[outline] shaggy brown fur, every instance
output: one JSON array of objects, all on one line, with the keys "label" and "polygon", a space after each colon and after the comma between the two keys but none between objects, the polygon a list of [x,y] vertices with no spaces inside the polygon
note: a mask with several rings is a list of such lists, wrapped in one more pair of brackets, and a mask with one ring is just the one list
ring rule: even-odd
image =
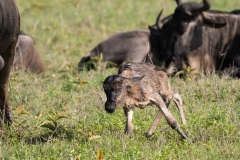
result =
[{"label": "shaggy brown fur", "polygon": [[184,134],[175,118],[172,115],[168,108],[169,103],[173,100],[176,104],[180,112],[181,118],[184,125],[186,122],[183,111],[182,105],[182,101],[181,96],[177,93],[172,91],[170,85],[167,74],[161,70],[156,68],[154,65],[142,63],[136,63],[132,62],[121,66],[119,70],[118,75],[112,75],[106,78],[103,84],[104,90],[107,96],[107,100],[105,104],[105,110],[110,113],[112,113],[122,105],[127,119],[125,132],[128,133],[132,132],[133,128],[132,119],[133,111],[133,107],[137,107],[142,109],[149,105],[154,105],[159,108],[159,112],[154,122],[145,137],[151,137],[152,133],[156,128],[162,116],[162,112],[165,117],[166,117],[167,121],[172,128],[177,130],[177,131],[183,138],[188,139],[188,137]]}]

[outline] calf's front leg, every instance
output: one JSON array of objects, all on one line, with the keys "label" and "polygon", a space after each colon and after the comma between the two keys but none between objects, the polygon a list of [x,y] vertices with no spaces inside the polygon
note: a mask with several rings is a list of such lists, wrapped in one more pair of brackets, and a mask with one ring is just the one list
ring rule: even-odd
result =
[{"label": "calf's front leg", "polygon": [[153,132],[156,130],[157,126],[158,125],[160,121],[163,116],[162,112],[161,111],[160,109],[153,123],[149,129],[145,136],[147,137],[145,138],[150,138],[151,137]]},{"label": "calf's front leg", "polygon": [[133,115],[133,109],[131,106],[130,108],[124,107],[124,109],[123,107],[126,118],[126,124],[124,133],[126,134],[130,134],[133,130],[133,125],[132,121]]},{"label": "calf's front leg", "polygon": [[[158,125],[160,121],[163,116],[163,113],[161,111],[160,109],[156,117],[155,118],[154,122],[153,123],[149,129],[145,136],[147,137],[145,138],[150,138],[151,137],[153,132],[156,130],[157,126]],[[169,107],[170,101],[167,105],[167,109]]]}]

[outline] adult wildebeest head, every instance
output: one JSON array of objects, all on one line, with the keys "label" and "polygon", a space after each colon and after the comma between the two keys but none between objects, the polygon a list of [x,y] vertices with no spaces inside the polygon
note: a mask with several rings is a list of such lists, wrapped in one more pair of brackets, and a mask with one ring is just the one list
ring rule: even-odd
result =
[{"label": "adult wildebeest head", "polygon": [[12,0],[1,0],[0,3],[0,39],[0,70],[0,117],[4,122],[8,122],[11,123],[12,121],[9,104],[8,103],[8,84],[10,72],[13,63],[15,51],[15,47],[18,39],[18,35],[20,31],[20,19],[19,14],[17,8]]},{"label": "adult wildebeest head", "polygon": [[[163,24],[160,28],[159,35],[160,33],[162,38],[159,47],[166,60],[166,65],[173,61],[177,69],[177,70],[181,70],[189,66],[197,72],[203,71],[208,74],[217,70],[221,70],[233,65],[240,68],[239,54],[240,50],[237,44],[239,44],[240,34],[239,32],[240,20],[239,12],[233,11],[235,12],[209,11],[211,5],[210,0],[203,0],[203,3],[198,3],[192,2],[182,3],[181,1],[177,1],[178,6],[176,8],[172,18],[167,23]],[[158,25],[160,23],[155,23]]]},{"label": "adult wildebeest head", "polygon": [[161,32],[162,25],[163,25],[172,19],[172,15],[166,17],[161,20],[161,18],[160,20],[163,10],[161,10],[156,20],[156,24],[148,27],[150,31],[150,35],[149,39],[150,43],[150,49],[152,57],[153,64],[157,65],[161,65],[164,61],[166,58],[166,56],[163,51],[163,47],[159,47],[163,45],[162,44],[163,38]]}]

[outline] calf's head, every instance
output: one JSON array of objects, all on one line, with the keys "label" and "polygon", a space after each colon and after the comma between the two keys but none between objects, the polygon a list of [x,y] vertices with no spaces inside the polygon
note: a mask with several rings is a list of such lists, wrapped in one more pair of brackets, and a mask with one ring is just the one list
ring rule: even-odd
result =
[{"label": "calf's head", "polygon": [[107,100],[105,104],[105,110],[109,113],[113,113],[122,103],[123,99],[127,97],[127,89],[129,89],[133,88],[132,85],[133,85],[144,77],[145,76],[139,77],[134,77],[130,79],[129,78],[125,78],[120,75],[110,75],[104,80],[103,85],[104,91],[106,95],[107,99]]},{"label": "calf's head", "polygon": [[103,87],[107,98],[107,100],[105,104],[105,109],[108,113],[112,113],[116,110],[117,106],[117,102],[120,97],[121,99],[121,95],[123,94],[122,86],[123,82],[123,78],[118,75],[110,75],[112,76],[108,76],[103,83]]}]

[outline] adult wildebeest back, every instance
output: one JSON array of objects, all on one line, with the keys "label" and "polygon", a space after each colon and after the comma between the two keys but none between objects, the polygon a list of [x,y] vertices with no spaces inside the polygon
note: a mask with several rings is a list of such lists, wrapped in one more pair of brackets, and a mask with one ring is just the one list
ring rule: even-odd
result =
[{"label": "adult wildebeest back", "polygon": [[91,60],[92,57],[98,56],[102,53],[102,61],[107,61],[115,63],[118,65],[122,64],[125,61],[141,62],[145,61],[149,61],[149,57],[147,56],[150,50],[149,41],[149,37],[150,33],[149,30],[133,30],[135,31],[123,32],[117,33],[113,35],[97,45],[96,47],[91,50],[88,54],[81,58],[80,62],[78,63],[78,67],[83,67],[84,63]]},{"label": "adult wildebeest back", "polygon": [[[90,61],[93,57],[98,56],[102,53],[102,61],[109,61],[117,64],[118,65],[122,64],[122,63],[127,61],[136,62],[148,62],[157,65],[159,65],[162,60],[162,58],[160,54],[159,53],[158,47],[159,41],[158,43],[159,37],[158,30],[157,26],[162,25],[169,21],[173,15],[169,15],[171,16],[166,17],[161,20],[159,25],[154,24],[147,29],[137,30],[125,32],[120,32],[113,35],[108,38],[100,43],[88,53],[88,54],[81,58],[80,62],[78,63],[78,67],[83,67],[84,63]],[[158,15],[159,19],[160,19],[161,14]]]},{"label": "adult wildebeest back", "polygon": [[20,19],[19,14],[17,8],[12,0],[1,0],[0,3],[0,58],[0,67],[1,65],[0,72],[0,116],[3,120],[5,122],[11,123],[12,121],[10,108],[8,102],[8,86],[10,71],[13,63],[15,51],[15,47],[18,39],[18,35],[20,31]]},{"label": "adult wildebeest back", "polygon": [[[221,71],[233,66],[235,66],[235,69],[240,67],[240,50],[239,46],[240,42],[240,15],[238,11],[229,12],[215,11],[209,10],[211,5],[210,0],[203,0],[203,3],[188,2],[184,3],[180,1],[176,1],[178,5],[171,20],[164,24],[162,26],[159,32],[161,38],[159,48],[163,57],[166,59],[166,66],[173,61],[177,70],[185,69],[189,66],[196,72],[200,72],[203,70],[205,74],[209,75],[211,73],[216,71]],[[240,77],[240,73],[238,70],[233,73],[236,76]],[[159,23],[155,24],[159,26]]]}]

